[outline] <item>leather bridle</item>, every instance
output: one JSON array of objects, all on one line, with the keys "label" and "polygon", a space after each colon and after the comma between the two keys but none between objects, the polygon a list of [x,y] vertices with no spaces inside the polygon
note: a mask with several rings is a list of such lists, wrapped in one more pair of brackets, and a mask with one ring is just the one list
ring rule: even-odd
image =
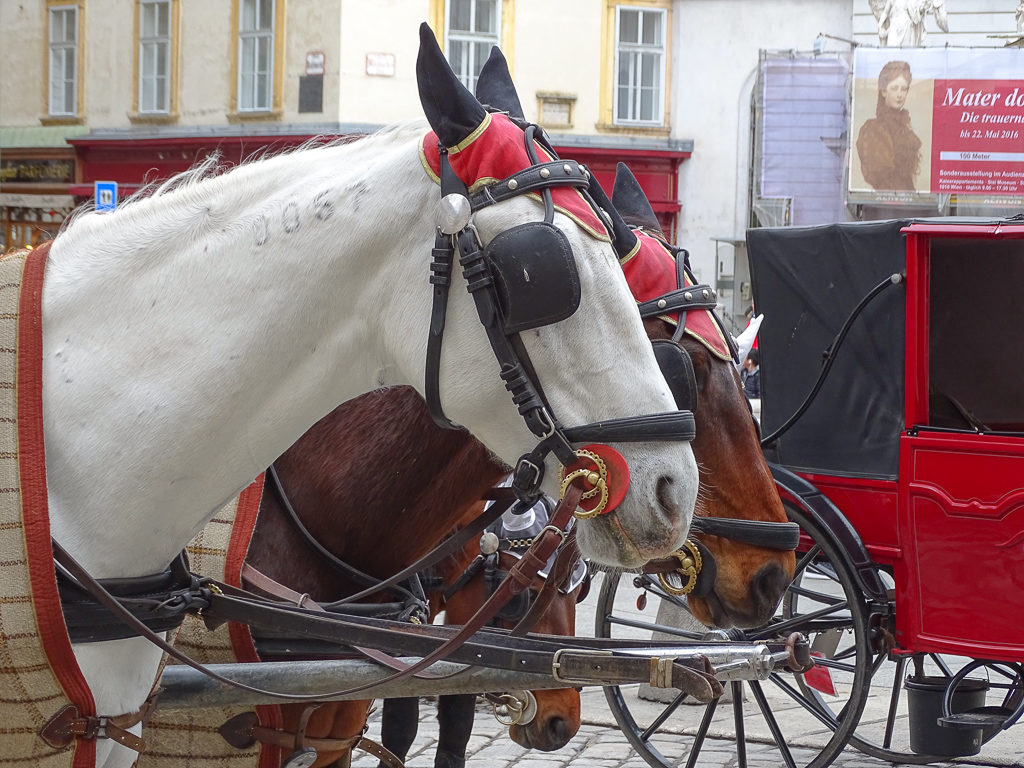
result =
[{"label": "leather bridle", "polygon": [[[441,210],[432,255],[430,283],[434,286],[432,311],[426,358],[425,397],[432,417],[441,427],[458,428],[444,415],[439,392],[440,355],[455,248],[459,251],[462,270],[494,354],[500,366],[500,376],[528,427],[539,440],[537,447],[517,460],[511,486],[520,500],[532,504],[540,497],[546,456],[552,452],[565,467],[579,460],[572,444],[616,442],[690,441],[696,432],[692,412],[682,410],[609,420],[580,426],[564,428],[553,413],[533,375],[523,345],[515,343],[524,326],[507,324],[495,275],[488,257],[491,246],[483,247],[471,219],[472,214],[485,207],[528,192],[538,192],[544,201],[545,221],[519,225],[494,238],[528,237],[569,248],[565,236],[553,224],[554,207],[550,188],[557,186],[572,186],[579,190],[599,215],[600,209],[587,192],[591,184],[590,173],[576,161],[539,161],[536,150],[537,126],[527,125],[524,132],[526,150],[532,166],[470,194],[450,166],[447,149],[439,145],[440,161]],[[575,306],[539,308],[549,314],[531,327],[549,324],[572,314]]]}]

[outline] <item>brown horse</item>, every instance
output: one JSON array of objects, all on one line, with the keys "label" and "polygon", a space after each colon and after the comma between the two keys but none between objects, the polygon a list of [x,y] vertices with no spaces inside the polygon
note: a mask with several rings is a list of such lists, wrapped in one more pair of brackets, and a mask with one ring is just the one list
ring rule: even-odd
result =
[{"label": "brown horse", "polygon": [[[354,568],[382,580],[428,553],[452,527],[462,525],[479,515],[481,497],[508,472],[468,433],[436,428],[419,396],[412,388],[402,387],[375,391],[342,405],[316,425],[274,463],[280,480],[304,526],[322,546]],[[278,496],[266,492],[246,559],[258,571],[323,603],[350,596],[363,585],[348,582],[318,554],[290,520]],[[528,726],[513,726],[511,736],[521,744],[551,749],[563,746],[579,728],[579,698],[577,690],[536,692],[538,714]],[[362,732],[370,701],[324,703],[311,714],[304,733],[313,738],[348,739]],[[557,596],[536,631],[554,634],[573,634],[575,596]],[[450,620],[464,621],[485,598],[483,578],[474,578],[445,605]],[[443,582],[453,582],[480,550],[475,543],[439,565]],[[283,705],[284,732],[296,733],[305,705]],[[321,751],[316,767],[347,759],[347,751]]]},{"label": "brown horse", "polygon": [[[432,593],[431,606],[432,617],[444,610],[446,623],[460,625],[469,620],[491,595],[496,581],[515,564],[516,558],[507,551],[498,551],[489,558],[481,556],[479,546],[474,542],[436,566],[437,574],[443,586]],[[580,723],[580,696],[577,689],[544,690],[532,692],[537,712],[527,722],[510,724],[509,733],[512,740],[524,747],[550,751],[562,748],[577,733]],[[439,736],[435,752],[435,768],[463,768],[474,719],[477,697],[471,694],[439,696],[438,703]],[[419,699],[413,698],[390,698],[384,701],[381,730],[381,743],[404,762],[417,733],[419,717]],[[531,630],[545,634],[572,635],[575,631],[575,609],[583,584],[573,581],[564,589],[558,590],[544,613]],[[511,611],[502,611],[494,625],[511,629],[529,607],[521,600]],[[517,536],[503,537],[503,546],[526,542]],[[483,512],[483,503],[473,507],[473,517]],[[535,582],[530,591],[531,600],[541,585]]]},{"label": "brown horse", "polygon": [[[692,363],[696,385],[694,411],[697,433],[692,445],[701,475],[696,514],[701,517],[765,521],[784,524],[787,518],[759,444],[759,434],[734,363],[732,345],[712,313],[690,311],[680,317],[685,329],[680,336],[676,317],[645,313],[645,327],[651,340],[676,338]],[[795,553],[717,535],[694,534],[711,554],[718,569],[712,587],[700,596],[691,593],[686,600],[694,616],[709,627],[756,627],[769,620],[795,570]],[[633,268],[664,272],[667,246],[657,218],[637,180],[625,165],[619,162],[611,202],[639,240],[633,259],[651,259],[651,266],[642,263]],[[686,251],[678,252],[676,260],[685,263]],[[660,294],[649,282],[646,293]],[[630,262],[623,264],[629,277]],[[638,300],[651,297],[637,295]]]}]

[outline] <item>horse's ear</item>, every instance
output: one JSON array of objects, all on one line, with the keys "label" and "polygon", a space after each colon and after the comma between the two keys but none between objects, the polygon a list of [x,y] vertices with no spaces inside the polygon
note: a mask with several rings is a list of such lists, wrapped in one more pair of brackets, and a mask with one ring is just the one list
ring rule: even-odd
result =
[{"label": "horse's ear", "polygon": [[479,75],[476,88],[476,97],[482,103],[508,113],[510,117],[525,121],[525,115],[509,71],[507,61],[497,46],[492,46],[489,57],[483,66]]},{"label": "horse's ear", "polygon": [[429,123],[443,145],[449,147],[457,145],[477,128],[486,116],[486,111],[473,94],[463,86],[452,70],[439,47],[433,32],[427,23],[422,23],[420,27],[420,46],[416,66],[418,88],[422,107]]},{"label": "horse's ear", "polygon": [[611,228],[612,244],[617,254],[621,258],[631,253],[637,242],[637,237],[632,231],[609,199],[595,177],[592,176],[588,190],[594,201],[607,215],[611,222]]},{"label": "horse's ear", "polygon": [[612,196],[612,203],[622,216],[625,221],[632,225],[663,236],[661,225],[643,189],[629,168],[620,161],[617,166]]}]

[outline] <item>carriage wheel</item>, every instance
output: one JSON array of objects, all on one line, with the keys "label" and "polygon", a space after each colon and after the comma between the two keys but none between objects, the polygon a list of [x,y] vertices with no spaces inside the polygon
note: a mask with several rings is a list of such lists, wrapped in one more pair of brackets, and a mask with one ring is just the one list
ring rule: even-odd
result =
[{"label": "carriage wheel", "polygon": [[[605,695],[614,717],[634,749],[653,768],[701,765],[701,752],[735,750],[738,768],[745,768],[747,752],[771,750],[779,754],[778,764],[795,768],[823,768],[831,764],[850,739],[866,702],[871,658],[866,604],[846,560],[816,523],[797,510],[789,510],[791,519],[799,524],[813,546],[798,553],[796,575],[772,623],[743,633],[744,640],[783,640],[793,631],[805,633],[818,655],[816,668],[806,675],[783,672],[775,673],[766,681],[732,682],[733,704],[686,704],[685,693],[657,703],[642,698],[658,694],[635,685],[605,687]],[[596,636],[647,639],[696,639],[702,632],[673,628],[691,617],[682,599],[664,593],[656,579],[629,574],[604,580],[597,605]],[[636,610],[624,607],[626,593],[632,599],[636,593]],[[665,622],[665,616],[673,613],[682,620]],[[804,691],[813,689],[818,695],[810,698]]]}]

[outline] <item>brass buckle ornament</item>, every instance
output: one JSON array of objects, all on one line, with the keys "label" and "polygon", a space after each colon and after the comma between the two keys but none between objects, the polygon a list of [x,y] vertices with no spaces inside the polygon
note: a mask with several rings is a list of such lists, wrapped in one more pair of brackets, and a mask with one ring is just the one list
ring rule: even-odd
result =
[{"label": "brass buckle ornament", "polygon": [[[682,548],[670,554],[679,561],[680,566],[667,574],[659,573],[658,579],[662,587],[667,593],[677,596],[686,595],[693,591],[697,583],[697,579],[702,567],[702,557],[697,547],[692,540],[687,539]],[[678,573],[681,580],[681,585],[671,584],[668,577]]]},{"label": "brass buckle ornament", "polygon": [[596,469],[580,468],[566,474],[561,484],[559,499],[563,498],[570,484],[578,478],[582,478],[589,488],[582,493],[580,501],[590,499],[600,494],[600,499],[595,507],[590,510],[585,510],[579,507],[574,511],[574,516],[579,519],[587,519],[600,515],[607,507],[609,496],[607,484],[608,474],[606,464],[600,456],[590,451],[580,449],[575,451],[578,457],[587,459],[595,465]]}]

